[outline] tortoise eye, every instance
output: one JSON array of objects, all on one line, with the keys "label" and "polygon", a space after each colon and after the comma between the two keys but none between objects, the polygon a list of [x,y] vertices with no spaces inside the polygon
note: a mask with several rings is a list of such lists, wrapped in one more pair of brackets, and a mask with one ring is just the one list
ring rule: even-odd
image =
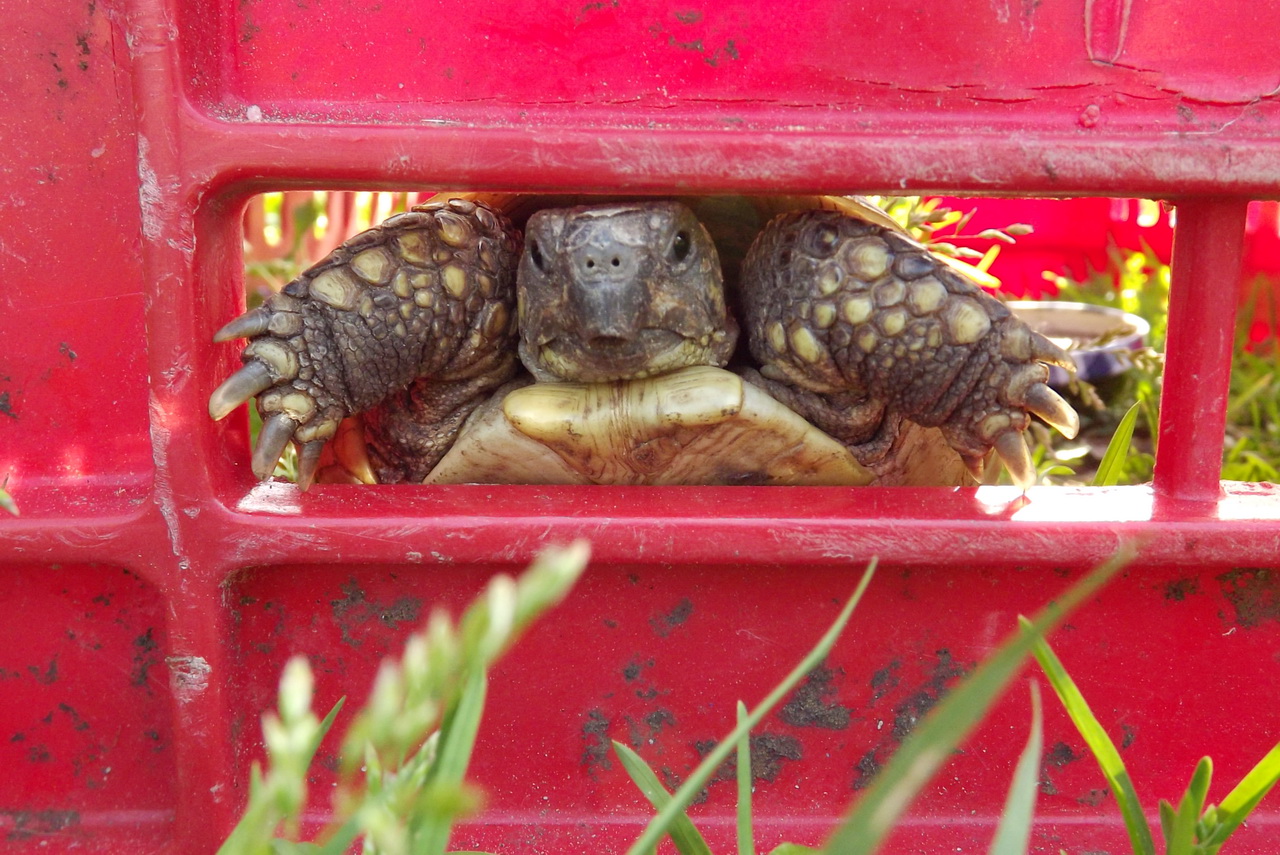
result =
[{"label": "tortoise eye", "polygon": [[691,237],[688,231],[682,230],[677,232],[672,241],[671,248],[672,255],[677,262],[683,262],[688,256],[692,247]]},{"label": "tortoise eye", "polygon": [[530,241],[528,247],[528,252],[531,260],[536,268],[541,272],[545,274],[547,272],[545,260],[541,248],[540,244],[536,239]]}]

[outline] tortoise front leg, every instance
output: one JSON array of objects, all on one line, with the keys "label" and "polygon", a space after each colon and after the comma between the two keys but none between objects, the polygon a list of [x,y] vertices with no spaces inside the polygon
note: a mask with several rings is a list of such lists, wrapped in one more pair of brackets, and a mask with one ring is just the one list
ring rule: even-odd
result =
[{"label": "tortoise front leg", "polygon": [[[213,337],[218,342],[242,337],[251,339],[241,357],[245,366],[215,389],[209,400],[210,416],[220,420],[254,395],[264,424],[252,457],[252,469],[258,478],[268,478],[289,441],[300,444],[299,482],[305,490],[314,477],[323,447],[345,416],[369,410],[417,382],[440,385],[441,392],[418,392],[416,400],[431,399],[430,406],[416,408],[427,422],[418,428],[430,434],[433,419],[448,433],[459,408],[468,409],[488,391],[509,379],[515,371],[514,268],[519,246],[517,236],[505,219],[484,206],[461,200],[416,207],[350,239],[261,305],[230,322]],[[447,444],[418,441],[430,454],[443,455]],[[408,464],[414,472],[424,464],[419,459]]]},{"label": "tortoise front leg", "polygon": [[1069,355],[1021,322],[1002,304],[905,235],[837,212],[812,210],[785,215],[770,223],[752,246],[744,263],[742,284],[751,351],[771,387],[790,395],[787,403],[847,445],[867,464],[889,452],[901,417],[925,426],[936,426],[975,474],[979,474],[986,456],[994,447],[1020,486],[1033,484],[1036,475],[1022,436],[1033,412],[1070,437],[1078,430],[1078,415],[1049,387],[1047,362],[1073,368]]}]

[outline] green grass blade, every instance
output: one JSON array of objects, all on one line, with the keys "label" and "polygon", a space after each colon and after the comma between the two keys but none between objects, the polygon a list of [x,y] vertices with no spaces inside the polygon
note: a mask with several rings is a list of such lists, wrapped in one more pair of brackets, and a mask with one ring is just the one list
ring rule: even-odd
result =
[{"label": "green grass blade", "polygon": [[1162,833],[1166,841],[1172,839],[1177,815],[1171,803],[1164,799],[1159,799],[1159,815]]},{"label": "green grass blade", "polygon": [[1239,418],[1242,412],[1248,408],[1251,402],[1271,384],[1274,379],[1274,373],[1268,373],[1258,378],[1230,402],[1227,409],[1227,420],[1232,423]]},{"label": "green grass blade", "polygon": [[1032,826],[1039,785],[1040,766],[1043,748],[1043,721],[1041,700],[1038,684],[1031,682],[1032,717],[1030,734],[1016,766],[996,835],[989,849],[989,855],[1026,855]]},{"label": "green grass blade", "polygon": [[1172,820],[1172,832],[1166,842],[1166,849],[1167,855],[1194,855],[1195,833],[1196,824],[1199,817],[1191,792],[1186,792],[1183,797]]},{"label": "green grass blade", "polygon": [[1206,805],[1208,791],[1211,783],[1212,775],[1212,759],[1206,756],[1199,761],[1194,770],[1186,793],[1191,797],[1195,813],[1198,818],[1203,812]]},{"label": "green grass blade", "polygon": [[0,508],[7,511],[14,516],[19,516],[19,509],[8,492],[2,487],[0,487]]},{"label": "green grass blade", "polygon": [[[653,772],[640,756],[630,748],[613,740],[614,750],[628,774],[651,804],[659,811],[671,802],[671,796]],[[679,853],[683,855],[711,855],[708,845],[686,814],[682,811],[672,822],[668,832]]]},{"label": "green grass blade", "polygon": [[[736,828],[739,855],[755,855],[752,816],[752,775],[750,751],[750,729],[742,731],[737,743],[737,779],[738,795]],[[749,715],[743,701],[738,701],[736,709],[737,713],[737,724],[740,730]]]},{"label": "green grass blade", "polygon": [[266,855],[270,850],[270,842],[281,820],[278,814],[269,814],[266,805],[251,805],[239,822],[218,849],[216,855]]},{"label": "green grass blade", "polygon": [[[263,853],[276,844],[288,844],[292,841],[279,841],[274,838],[268,839],[263,835],[274,834],[279,824],[289,818],[277,814],[274,808],[255,797],[257,791],[262,785],[259,771],[255,768],[251,783],[250,803],[244,815],[218,850],[218,855],[250,855],[254,853]],[[336,702],[324,719],[320,722],[315,734],[300,757],[303,767],[310,765],[321,743],[331,728],[345,702],[345,696]]]},{"label": "green grass blade", "polygon": [[1072,721],[1090,749],[1111,789],[1124,820],[1135,855],[1155,855],[1154,845],[1148,824],[1128,773],[1116,747],[1094,715],[1077,687],[1048,643],[1042,640],[1035,645],[1035,655],[1048,679]]},{"label": "green grass blade", "polygon": [[1111,439],[1093,480],[1093,486],[1115,486],[1123,473],[1126,459],[1128,455],[1136,422],[1140,409],[1140,403],[1136,402],[1129,409],[1119,423]]},{"label": "green grass blade", "polygon": [[348,820],[328,837],[316,848],[317,855],[344,855],[349,852],[352,845],[361,832],[361,828],[357,819],[353,818]]},{"label": "green grass blade", "polygon": [[484,669],[476,669],[468,675],[455,707],[447,714],[441,725],[437,758],[432,774],[433,781],[448,784],[461,783],[469,763],[483,711],[487,690],[487,676]]},{"label": "green grass blade", "polygon": [[345,696],[339,698],[326,716],[320,723],[314,744],[310,749],[310,757],[313,758],[325,736],[329,733],[338,715],[345,704],[346,700]]},{"label": "green grass blade", "polygon": [[862,576],[855,590],[831,626],[818,642],[804,658],[729,735],[712,750],[673,795],[671,800],[650,822],[643,833],[627,851],[627,855],[640,855],[652,851],[674,818],[683,812],[707,783],[737,744],[742,735],[752,729],[802,680],[826,657],[846,625],[874,575],[877,561],[873,559]]},{"label": "green grass blade", "polygon": [[769,855],[821,855],[823,850],[792,843],[782,843],[772,850]]},{"label": "green grass blade", "polygon": [[1222,841],[1240,825],[1280,779],[1280,744],[1276,744],[1264,757],[1221,802],[1217,808],[1218,819],[1224,832],[1220,832]]},{"label": "green grass blade", "polygon": [[[474,747],[487,692],[487,679],[484,669],[476,669],[468,675],[456,705],[446,716],[439,731],[438,751],[430,775],[432,786],[456,788],[461,785]],[[412,830],[411,851],[428,855],[444,852],[456,817],[452,813],[438,814],[434,812],[423,817],[420,824]]]},{"label": "green grass blade", "polygon": [[1128,545],[1065,592],[1058,601],[1042,608],[1028,629],[1019,629],[925,717],[878,775],[823,848],[833,855],[868,855],[876,851],[900,815],[975,726],[1021,667],[1036,641],[1055,627],[1066,615],[1095,592],[1133,557],[1133,548]]}]

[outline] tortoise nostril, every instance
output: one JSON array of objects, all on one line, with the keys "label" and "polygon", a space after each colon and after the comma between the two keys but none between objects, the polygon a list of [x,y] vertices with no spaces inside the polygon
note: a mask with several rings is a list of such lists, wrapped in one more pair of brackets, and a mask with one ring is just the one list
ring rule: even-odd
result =
[{"label": "tortoise nostril", "polygon": [[644,252],[631,247],[621,245],[617,239],[607,240],[600,239],[593,242],[591,246],[578,248],[573,254],[572,266],[577,273],[592,281],[617,280],[637,275]]}]

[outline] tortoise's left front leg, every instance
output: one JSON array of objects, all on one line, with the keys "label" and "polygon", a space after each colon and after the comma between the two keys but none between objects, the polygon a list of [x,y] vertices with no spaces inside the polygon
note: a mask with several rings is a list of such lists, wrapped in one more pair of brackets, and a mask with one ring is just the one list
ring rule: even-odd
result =
[{"label": "tortoise's left front leg", "polygon": [[[299,445],[299,483],[305,490],[316,473],[323,448],[346,416],[387,407],[385,419],[372,412],[371,421],[381,432],[387,463],[398,471],[391,480],[411,478],[445,452],[462,418],[490,391],[510,379],[516,370],[514,269],[519,247],[518,234],[503,217],[483,206],[462,199],[423,205],[351,238],[264,303],[221,328],[214,341],[249,338],[241,358],[245,366],[221,384],[209,397],[210,416],[220,419],[255,395],[264,424],[252,456],[252,469],[259,478],[268,478],[289,441]],[[417,432],[404,435],[406,425]]]},{"label": "tortoise's left front leg", "polygon": [[1073,367],[1069,355],[1021,322],[1003,305],[910,238],[838,212],[813,210],[784,215],[769,224],[750,250],[743,266],[742,287],[751,351],[772,388],[781,389],[787,403],[853,449],[866,463],[889,452],[901,417],[925,426],[937,426],[974,473],[979,474],[986,456],[994,447],[1020,486],[1033,484],[1036,475],[1022,436],[1032,412],[1071,437],[1078,429],[1078,415],[1047,384],[1049,363]]}]

